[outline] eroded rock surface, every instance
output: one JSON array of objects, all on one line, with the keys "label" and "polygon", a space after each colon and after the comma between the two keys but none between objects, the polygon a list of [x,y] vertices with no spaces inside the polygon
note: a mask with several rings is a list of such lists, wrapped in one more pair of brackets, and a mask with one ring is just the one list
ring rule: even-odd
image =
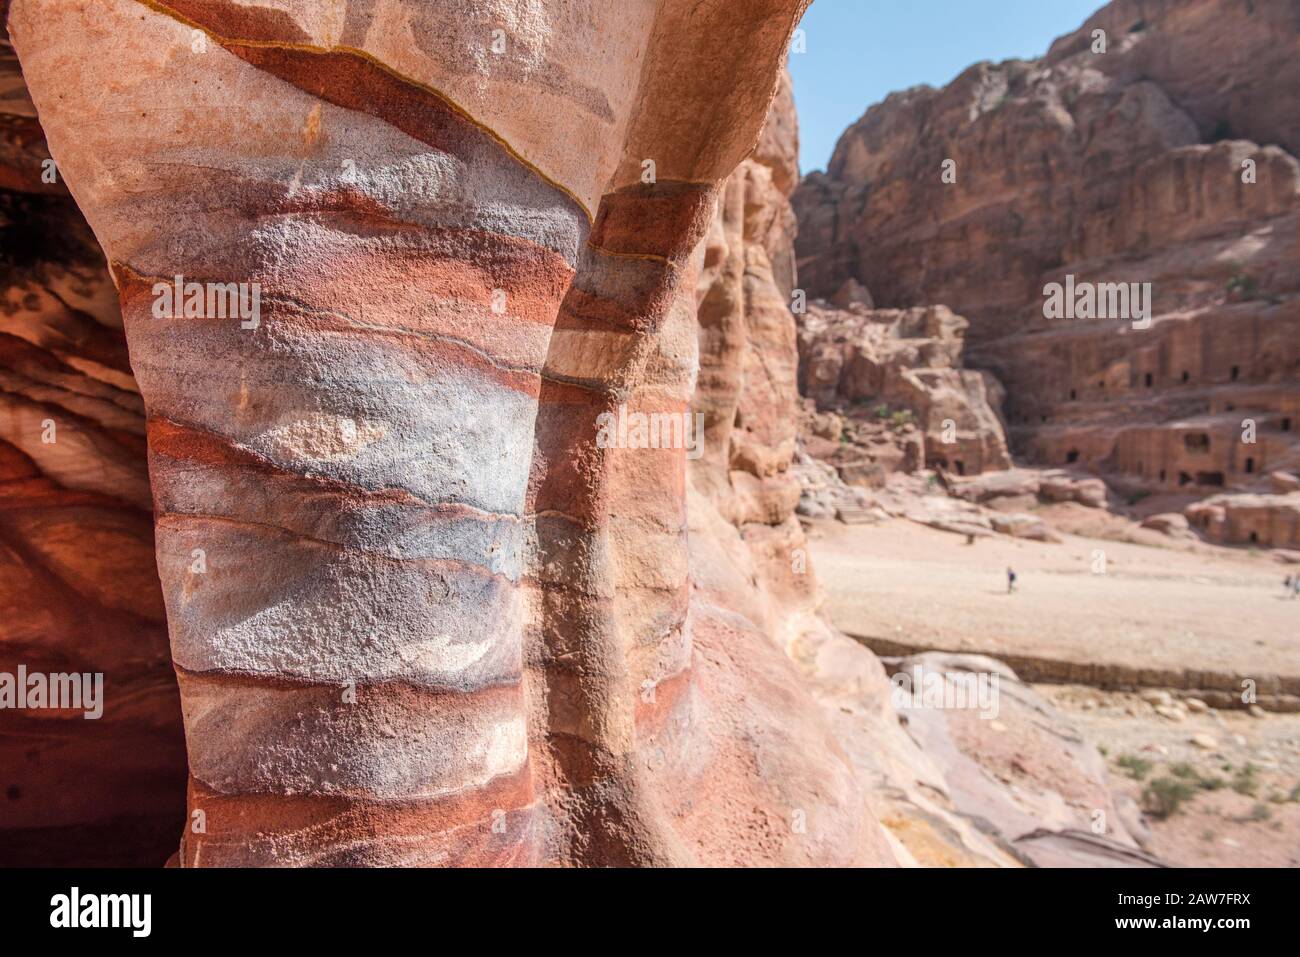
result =
[{"label": "eroded rock surface", "polygon": [[146,472],[144,406],[130,370],[118,302],[100,248],[55,170],[8,41],[0,45],[0,433],[0,673],[104,674],[102,716],[87,721],[82,710],[0,709],[0,864],[33,866],[109,864],[157,865],[173,850],[182,823],[185,762],[178,698],[168,650],[162,595],[154,562],[150,491]]},{"label": "eroded rock surface", "polygon": [[[851,282],[869,289],[876,307],[907,308],[942,303],[969,319],[970,365],[996,373],[1008,392],[1005,412],[1013,449],[1033,464],[1084,468],[1113,477],[1130,494],[1260,492],[1268,470],[1294,468],[1300,453],[1300,232],[1300,111],[1295,111],[1300,24],[1293,3],[1248,4],[1219,0],[1151,4],[1119,0],[1102,9],[1040,60],[975,64],[943,90],[920,87],[889,96],[844,133],[826,172],[809,175],[795,193],[801,282],[812,296],[835,297]],[[1047,318],[1045,289],[1066,284],[1139,284],[1129,309],[1094,318]],[[1139,317],[1136,297],[1149,282],[1151,309]],[[1093,37],[1104,30],[1104,53]]]},{"label": "eroded rock surface", "polygon": [[915,471],[926,468],[948,470],[959,476],[1006,469],[1011,466],[1003,426],[993,407],[1001,402],[1001,386],[984,373],[963,368],[963,347],[967,321],[943,306],[898,310],[872,310],[856,304],[840,310],[813,302],[801,319],[799,331],[800,384],[803,393],[814,401],[819,411],[835,411],[843,421],[843,427],[811,450],[835,462],[845,480],[882,478],[891,471]]},{"label": "eroded rock surface", "polygon": [[[746,44],[719,51],[712,38],[738,28],[731,4],[609,5],[576,17],[562,4],[540,4],[523,20],[507,5],[458,6],[373,0],[338,11],[309,4],[16,0],[8,21],[53,151],[110,260],[147,418],[159,566],[186,722],[191,804],[206,824],[183,835],[182,864],[893,863],[850,767],[778,644],[693,585],[686,550],[686,449],[600,443],[600,416],[679,415],[690,409],[697,338],[695,255],[719,204],[741,214],[719,225],[731,293],[775,300],[746,319],[749,339],[787,343],[788,382],[794,383],[793,335],[782,289],[793,277],[786,226],[744,221],[746,193],[790,190],[797,174],[781,137],[763,139],[752,162],[718,188],[756,142],[800,2],[762,2],[744,10]],[[775,414],[794,393],[750,374],[739,395],[756,417],[734,424],[713,488],[732,521],[779,538],[797,533],[779,476],[790,453]],[[159,306],[178,275],[182,283],[243,284],[227,311]]]},{"label": "eroded rock surface", "polygon": [[[1060,761],[1041,742],[1069,730],[1039,702],[1016,693],[1012,737],[1027,737],[1029,799],[1013,756],[971,778],[997,728],[937,714],[925,736],[900,722],[880,660],[829,626],[796,507],[819,463],[798,449],[801,416],[835,442],[852,416],[800,408],[791,192],[798,180],[793,102],[777,67],[801,3],[772,0],[745,7],[745,48],[718,51],[712,37],[737,30],[734,4],[608,5],[577,18],[563,5],[451,4],[369,0],[338,9],[293,2],[13,0],[11,23],[57,159],[111,260],[121,311],[95,248],[65,197],[57,199],[57,238],[74,248],[13,271],[2,399],[14,406],[0,444],[0,545],[13,560],[18,627],[0,636],[32,661],[108,672],[110,695],[100,738],[41,719],[0,736],[63,826],[99,843],[115,863],[158,863],[158,830],[176,835],[179,757],[175,692],[162,641],[164,599],[186,722],[191,815],[178,856],[182,864],[919,864],[980,866],[1137,859],[1078,832],[1087,807],[1113,807],[1085,748]],[[833,292],[851,331],[822,331],[841,350],[830,405],[874,396],[914,414],[914,463],[973,473],[1007,464],[993,380],[959,368],[962,320],[943,307],[871,314],[871,292],[850,277]],[[700,445],[601,442],[598,422],[700,413]],[[4,145],[6,186],[39,194],[40,129],[20,110]],[[178,275],[185,282],[249,285],[233,311],[158,307]],[[951,504],[1009,535],[1038,536],[1030,516]],[[32,402],[58,419],[59,445],[32,449]],[[1034,494],[1089,495],[1086,477],[1035,477]],[[885,511],[831,474],[841,514]],[[49,815],[4,816],[4,835],[38,847],[51,836],[22,832]],[[958,459],[940,434],[948,418],[957,426]],[[135,822],[108,818],[130,793]],[[103,750],[132,756],[106,773]]]},{"label": "eroded rock surface", "polygon": [[[1126,826],[1114,798],[1103,757],[1055,707],[1017,677],[1008,666],[985,656],[929,653],[887,662],[892,676],[941,677],[941,693],[949,702],[967,700],[968,707],[911,707],[900,710],[907,732],[939,770],[946,794],[960,813],[997,841],[1005,852],[1038,866],[1151,866],[1159,863],[1143,854]],[[986,681],[987,699],[973,705],[972,678]],[[908,687],[916,690],[916,701],[924,700],[919,679]]]}]

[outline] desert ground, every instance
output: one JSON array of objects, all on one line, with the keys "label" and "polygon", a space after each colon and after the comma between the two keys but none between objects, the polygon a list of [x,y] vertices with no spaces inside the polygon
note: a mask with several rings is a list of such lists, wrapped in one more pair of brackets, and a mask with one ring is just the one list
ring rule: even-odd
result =
[{"label": "desert ground", "polygon": [[[1112,788],[1146,809],[1145,820],[1150,832],[1144,849],[1173,866],[1257,867],[1300,867],[1300,715],[1271,713],[1257,718],[1246,712],[1208,709],[1173,722],[1158,714],[1153,703],[1135,694],[1104,692],[1078,685],[1037,685],[1036,690],[1048,697],[1107,758]],[[1150,809],[1154,791],[1174,795],[1177,808],[1164,817]]]},{"label": "desert ground", "polygon": [[[1096,512],[1089,536],[1063,534],[1060,544],[993,536],[968,545],[964,537],[897,518],[870,525],[810,522],[812,562],[827,591],[827,611],[837,627],[887,654],[892,646],[981,653],[996,657],[1020,655],[1068,664],[1064,672],[1086,674],[1090,665],[1124,665],[1153,686],[1118,691],[1076,682],[1034,684],[1107,759],[1113,789],[1142,808],[1146,850],[1174,866],[1300,866],[1300,713],[1210,707],[1184,689],[1160,689],[1156,678],[1169,671],[1300,675],[1300,602],[1286,599],[1281,583],[1286,567],[1248,550],[1115,540],[1122,536]],[[1017,571],[1018,591],[1006,594],[1006,567]],[[1095,551],[1105,551],[1105,573],[1094,572]],[[1072,523],[1058,513],[1057,529]]]},{"label": "desert ground", "polygon": [[[1282,586],[1287,567],[1242,550],[1201,546],[1193,550],[1063,534],[1059,544],[996,536],[978,539],[971,546],[960,536],[896,518],[877,525],[818,524],[811,530],[813,563],[827,590],[829,617],[842,630],[856,637],[886,639],[917,648],[986,653],[995,657],[1024,655],[1082,664],[1107,663],[1138,669],[1213,671],[1245,676],[1300,675],[1300,601],[1289,600]],[[1017,592],[1007,595],[1006,568],[1017,573]]]}]

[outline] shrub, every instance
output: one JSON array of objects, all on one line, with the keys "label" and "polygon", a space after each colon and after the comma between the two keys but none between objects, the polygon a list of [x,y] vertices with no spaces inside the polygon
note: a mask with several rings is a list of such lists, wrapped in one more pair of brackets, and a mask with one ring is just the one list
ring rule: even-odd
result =
[{"label": "shrub", "polygon": [[1194,797],[1196,789],[1193,785],[1179,778],[1166,776],[1154,780],[1143,790],[1142,799],[1144,809],[1154,817],[1164,819],[1176,813],[1182,804]]},{"label": "shrub", "polygon": [[1241,298],[1253,298],[1257,288],[1257,283],[1253,278],[1241,272],[1236,272],[1227,280],[1226,291]]},{"label": "shrub", "polygon": [[1174,776],[1191,784],[1200,789],[1210,791],[1216,791],[1226,786],[1227,782],[1221,778],[1204,776],[1191,765],[1185,762],[1180,762],[1170,766],[1169,770]]},{"label": "shrub", "polygon": [[1252,764],[1248,763],[1236,772],[1231,784],[1232,790],[1245,796],[1255,797],[1258,791],[1259,783],[1257,777],[1257,768]]},{"label": "shrub", "polygon": [[1153,767],[1152,762],[1135,755],[1125,755],[1116,760],[1116,764],[1127,772],[1130,777],[1135,780],[1143,780]]}]

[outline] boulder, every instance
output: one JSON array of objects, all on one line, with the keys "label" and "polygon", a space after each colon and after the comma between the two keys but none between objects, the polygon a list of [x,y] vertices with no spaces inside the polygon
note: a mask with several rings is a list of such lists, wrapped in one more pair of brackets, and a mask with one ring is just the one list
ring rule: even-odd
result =
[{"label": "boulder", "polygon": [[1012,513],[1008,514],[994,512],[989,515],[989,520],[994,531],[1014,537],[1045,542],[1061,542],[1060,537],[1049,528],[1039,517],[1023,513]]},{"label": "boulder", "polygon": [[1188,506],[1183,512],[1191,526],[1211,541],[1222,544],[1246,544],[1285,549],[1300,548],[1300,491],[1285,494],[1230,494],[1216,495]]},{"label": "boulder", "polygon": [[1049,502],[1073,502],[1093,508],[1104,508],[1107,503],[1108,494],[1105,482],[1098,478],[1071,474],[1059,471],[1050,471],[1042,475],[1039,490],[1040,497]]},{"label": "boulder", "polygon": [[1173,538],[1187,539],[1195,537],[1185,516],[1179,513],[1159,513],[1142,520],[1141,527],[1154,530]]},{"label": "boulder", "polygon": [[1290,472],[1274,471],[1268,475],[1271,491],[1276,494],[1284,495],[1295,492],[1300,491],[1300,478]]},{"label": "boulder", "polygon": [[1039,474],[1031,470],[1014,468],[1009,470],[988,472],[969,479],[949,478],[949,490],[952,495],[970,502],[986,503],[998,498],[1008,498],[1038,495],[1041,482]]}]

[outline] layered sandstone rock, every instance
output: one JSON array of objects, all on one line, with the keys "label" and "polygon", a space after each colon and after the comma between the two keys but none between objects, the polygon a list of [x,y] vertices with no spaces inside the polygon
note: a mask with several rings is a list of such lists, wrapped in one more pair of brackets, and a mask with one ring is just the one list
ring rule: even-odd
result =
[{"label": "layered sandstone rock", "polygon": [[[1039,858],[1014,844],[1020,824],[1079,864],[1075,822],[1057,803],[1110,805],[1089,771],[1034,791],[1026,823],[1020,781],[991,777],[973,791],[969,769],[942,740],[933,757],[899,721],[881,662],[827,625],[794,502],[812,461],[798,452],[792,220],[787,197],[798,177],[788,78],[750,157],[714,189],[754,141],[795,4],[747,11],[755,44],[719,66],[703,36],[682,60],[683,9],[643,10],[616,68],[591,68],[583,26],[544,6],[526,23],[486,3],[460,19],[397,1],[355,4],[342,19],[305,4],[15,2],[15,30],[58,156],[111,257],[146,405],[163,588],[188,727],[191,808],[183,864],[440,863],[1012,864]],[[23,575],[38,567],[61,574],[6,595],[20,614],[9,648],[110,674],[103,735],[6,725],[5,746],[27,741],[24,773],[75,834],[115,863],[157,861],[157,833],[177,826],[175,689],[164,656],[141,455],[142,403],[121,351],[72,312],[112,330],[122,322],[90,239],[61,199],[56,234],[81,252],[48,257],[14,280],[24,299],[12,327],[50,360],[15,350],[2,394],[54,405],[62,443],[69,412],[83,444],[28,453],[17,424],[8,528]],[[908,382],[889,394],[962,417],[978,403],[952,345],[962,320],[932,309],[888,360]],[[157,303],[178,273],[184,281],[258,284],[256,315],[168,314]],[[705,417],[701,446],[602,444],[598,421],[690,411]],[[28,817],[3,817],[5,846],[51,847],[52,836],[21,831]],[[563,131],[536,124],[552,103],[575,105]],[[109,61],[115,70],[106,105],[88,97]],[[100,827],[133,788],[135,819]],[[464,57],[430,41],[435,26],[454,29]],[[734,26],[734,11],[720,5],[690,11]],[[45,158],[29,127],[12,151]],[[1041,703],[1011,725],[1034,735]],[[848,283],[839,300],[861,306],[870,295]],[[1008,812],[989,831],[981,800]],[[1007,534],[1030,534],[1022,516],[1008,515]],[[12,174],[35,189],[27,160]],[[106,770],[103,751],[132,757]]]},{"label": "layered sandstone rock", "polygon": [[1011,465],[1002,424],[993,408],[1000,400],[1001,387],[988,375],[962,368],[966,320],[942,306],[904,310],[870,310],[856,303],[843,310],[812,302],[799,327],[800,388],[822,411],[833,410],[843,416],[845,432],[816,446],[822,456],[835,463],[845,481],[879,478],[891,471],[930,468],[949,470],[959,476],[1006,469]]},{"label": "layered sandstone rock", "polygon": [[[788,304],[793,277],[774,267],[793,237],[785,191],[795,150],[767,147],[773,135],[791,135],[794,126],[782,93],[775,104],[758,151],[734,173],[722,191],[716,221],[701,248],[698,296],[700,371],[694,402],[708,422],[704,454],[689,468],[692,571],[704,620],[727,627],[729,652],[761,664],[773,646],[783,648],[824,710],[836,745],[853,767],[900,863],[925,866],[1016,866],[1048,859],[1080,865],[1145,863],[1117,819],[1100,758],[1055,711],[1008,676],[1007,729],[969,713],[934,715],[933,730],[959,724],[960,733],[923,737],[908,728],[882,663],[867,648],[832,629],[820,612],[824,597],[790,493],[804,492],[798,511],[853,521],[885,516],[860,489],[844,485],[830,467],[798,450],[813,443],[794,432],[807,419],[834,446],[844,428],[857,429],[852,418],[800,409],[795,370],[814,364],[808,353],[820,347],[837,388],[823,398],[830,407],[865,398],[886,400],[932,424],[936,442],[949,415],[959,420],[971,463],[1000,468],[1008,461],[1000,425],[985,399],[983,379],[960,369],[962,319],[941,308],[894,315],[840,313],[815,305],[798,327]],[[989,530],[995,521],[1006,535],[1051,537],[1037,518],[993,513],[992,521],[974,506],[935,497],[971,513]],[[1116,819],[1113,831],[1090,844],[1080,840],[1094,805]],[[980,749],[995,750],[986,738],[999,740],[1012,769],[978,766]],[[1053,850],[1017,846],[1017,838],[1030,833]],[[1070,739],[1065,757],[1057,754],[1057,735]]]},{"label": "layered sandstone rock", "polygon": [[[947,796],[966,818],[974,821],[1007,852],[1023,862],[1038,866],[1131,867],[1159,866],[1159,862],[1142,852],[1126,824],[1111,790],[1104,758],[1070,721],[1001,662],[984,656],[931,652],[888,662],[896,699],[912,704],[898,709],[908,734],[935,764]],[[934,706],[965,701],[966,707]]]},{"label": "layered sandstone rock", "polygon": [[[609,5],[575,18],[560,4],[459,7],[379,0],[328,11],[309,4],[15,0],[8,20],[53,151],[110,259],[147,415],[159,568],[186,718],[191,813],[181,863],[884,863],[893,859],[847,764],[779,646],[694,587],[686,549],[686,448],[612,447],[598,440],[600,416],[675,415],[689,410],[697,337],[693,278],[716,265],[692,257],[719,203],[741,214],[721,224],[730,294],[776,299],[747,320],[751,340],[787,341],[793,383],[793,329],[775,304],[792,277],[785,227],[745,220],[745,196],[794,183],[771,140],[720,194],[716,186],[754,146],[801,3],[771,0],[743,11],[745,44],[718,48],[715,37],[738,29],[731,4]],[[772,412],[791,400],[778,376],[768,386],[749,374],[735,396],[756,417],[732,420],[711,488],[734,520],[787,536],[797,531],[779,487],[788,452]],[[244,314],[160,309],[160,295],[175,278],[204,284],[242,284]],[[747,231],[773,244],[735,244]],[[718,312],[719,336],[738,335]]]},{"label": "layered sandstone rock", "polygon": [[[943,303],[970,319],[970,363],[995,373],[1008,390],[1006,414],[1013,447],[1032,462],[1110,473],[1132,493],[1163,491],[1200,495],[1222,488],[1254,492],[1269,469],[1292,468],[1300,456],[1300,271],[1300,162],[1300,111],[1294,110],[1300,28],[1290,4],[1245,4],[1224,0],[1148,3],[1120,0],[1104,8],[1040,60],[975,64],[942,91],[922,87],[887,97],[844,134],[826,172],[808,176],[795,194],[801,282],[812,295],[831,297],[851,280],[868,287],[878,306],[901,308]],[[1046,319],[1044,290],[1064,283],[1151,284],[1150,324],[1132,308],[1123,318]]]},{"label": "layered sandstone rock", "polygon": [[[787,197],[797,181],[797,127],[788,74],[784,76],[754,154],[739,166],[720,191],[713,225],[697,251],[696,317],[699,348],[699,372],[692,404],[704,422],[704,450],[688,469],[691,567],[702,622],[726,635],[727,654],[762,672],[774,650],[782,660],[782,673],[792,659],[799,667],[796,692],[822,698],[818,675],[808,672],[798,650],[809,642],[840,641],[819,612],[824,597],[807,556],[807,539],[795,512],[801,487],[794,465],[799,417],[796,330],[789,299],[796,280],[793,261],[794,218]],[[838,727],[823,744],[860,769],[853,744]],[[867,814],[873,820],[883,812],[873,781],[857,773],[853,780],[870,792]],[[883,833],[891,849],[880,848],[881,860],[910,859],[891,831]],[[867,650],[855,648],[869,668],[875,661]],[[832,724],[837,712],[828,706],[823,713]]]},{"label": "layered sandstone rock", "polygon": [[39,124],[6,41],[0,51],[0,262],[3,302],[0,312],[0,673],[103,673],[103,716],[89,720],[76,710],[0,709],[0,864],[35,866],[107,864],[157,865],[173,849],[183,818],[185,760],[177,693],[168,650],[162,597],[154,561],[150,494],[145,462],[145,411],[128,363],[120,311],[102,254],[51,162]]},{"label": "layered sandstone rock", "polygon": [[732,524],[778,526],[791,519],[798,496],[797,484],[788,471],[795,448],[798,414],[795,326],[789,299],[795,281],[793,257],[795,222],[787,196],[798,179],[796,122],[789,76],[785,75],[753,157],[745,160],[720,189],[715,217],[697,255],[696,315],[699,327],[699,372],[692,405],[703,415],[706,440],[701,457],[692,464],[691,479]]},{"label": "layered sandstone rock", "polygon": [[1219,543],[1240,543],[1290,549],[1300,545],[1300,491],[1284,494],[1228,494],[1213,496],[1186,508],[1186,521],[1199,530],[1210,540]]}]

